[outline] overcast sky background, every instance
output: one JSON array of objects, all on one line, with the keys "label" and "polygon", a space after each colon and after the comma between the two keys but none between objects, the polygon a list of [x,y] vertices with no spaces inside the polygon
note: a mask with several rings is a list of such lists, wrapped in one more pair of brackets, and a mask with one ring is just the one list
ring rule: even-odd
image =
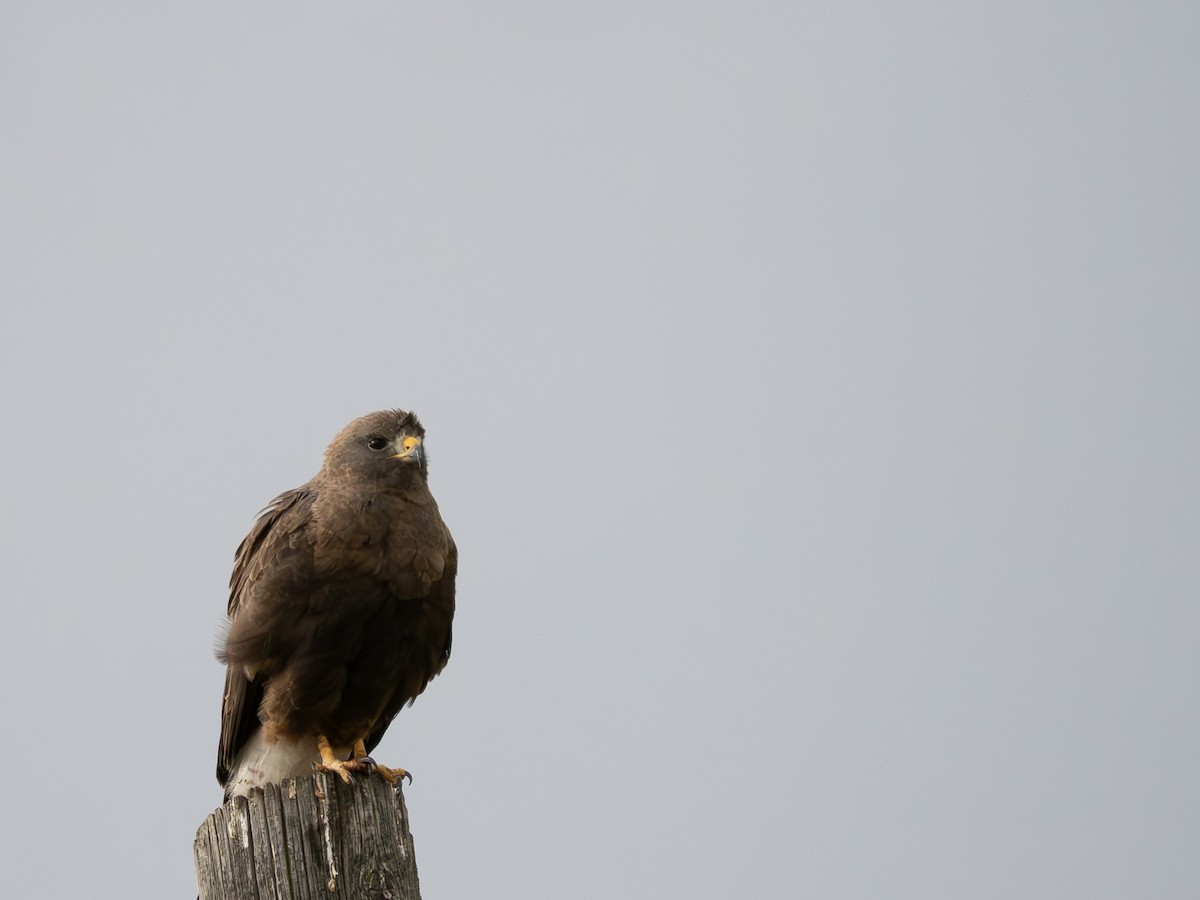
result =
[{"label": "overcast sky background", "polygon": [[4,454],[2,651],[6,894],[16,897],[194,897],[193,833],[221,799],[213,774],[223,671],[212,657],[235,547],[267,500],[315,474],[327,442],[350,418],[388,405],[416,409],[428,427],[432,486],[462,551],[454,651],[449,667],[393,726],[376,757],[416,773],[407,792],[425,898],[1185,898],[1200,882],[1200,608],[1200,412],[1200,7],[1186,2],[853,3],[9,3],[0,12],[0,198]]}]

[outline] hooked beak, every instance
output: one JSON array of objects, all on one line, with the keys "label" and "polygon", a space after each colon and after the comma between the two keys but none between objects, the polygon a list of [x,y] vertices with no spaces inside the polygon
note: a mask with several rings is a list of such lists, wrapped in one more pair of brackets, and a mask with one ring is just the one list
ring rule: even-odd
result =
[{"label": "hooked beak", "polygon": [[422,443],[419,438],[412,436],[406,436],[397,446],[399,451],[393,455],[392,458],[408,462],[421,462],[422,456]]}]

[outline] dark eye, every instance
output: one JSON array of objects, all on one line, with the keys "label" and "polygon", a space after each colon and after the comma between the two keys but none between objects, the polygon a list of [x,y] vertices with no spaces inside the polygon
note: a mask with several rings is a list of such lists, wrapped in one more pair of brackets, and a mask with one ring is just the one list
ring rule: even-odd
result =
[{"label": "dark eye", "polygon": [[376,435],[368,440],[367,444],[370,449],[374,451],[380,451],[386,448],[388,444],[387,440]]}]

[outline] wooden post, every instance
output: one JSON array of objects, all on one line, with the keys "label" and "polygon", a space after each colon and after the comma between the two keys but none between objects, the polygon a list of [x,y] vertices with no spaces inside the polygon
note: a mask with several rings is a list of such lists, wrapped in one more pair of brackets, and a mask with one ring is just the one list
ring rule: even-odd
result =
[{"label": "wooden post", "polygon": [[347,786],[335,775],[320,773],[251,791],[249,798],[236,797],[209,816],[197,832],[194,851],[200,900],[328,900],[332,895],[354,900],[421,900],[407,811],[400,785],[392,786],[377,776],[357,777]]}]

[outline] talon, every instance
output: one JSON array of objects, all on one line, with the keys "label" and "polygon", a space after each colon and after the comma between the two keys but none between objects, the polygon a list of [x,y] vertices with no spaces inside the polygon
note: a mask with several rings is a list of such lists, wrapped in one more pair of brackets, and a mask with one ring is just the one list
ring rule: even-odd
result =
[{"label": "talon", "polygon": [[348,763],[338,760],[334,760],[327,763],[314,764],[314,770],[321,772],[333,772],[340,776],[343,781],[349,785],[352,780],[350,775],[351,767]]},{"label": "talon", "polygon": [[379,765],[375,769],[383,779],[393,786],[407,777],[409,784],[412,784],[412,776],[408,771],[398,768],[391,768]]},{"label": "talon", "polygon": [[327,738],[323,735],[317,735],[317,747],[322,759],[321,763],[315,764],[314,769],[321,772],[336,772],[347,785],[351,784],[350,772],[354,770],[354,761],[344,761],[337,758]]},{"label": "talon", "polygon": [[405,770],[397,768],[391,768],[377,764],[367,753],[364,741],[361,739],[356,742],[352,751],[351,765],[358,762],[368,774],[377,773],[390,784],[394,785],[406,777],[411,785],[412,779],[411,774]]}]

